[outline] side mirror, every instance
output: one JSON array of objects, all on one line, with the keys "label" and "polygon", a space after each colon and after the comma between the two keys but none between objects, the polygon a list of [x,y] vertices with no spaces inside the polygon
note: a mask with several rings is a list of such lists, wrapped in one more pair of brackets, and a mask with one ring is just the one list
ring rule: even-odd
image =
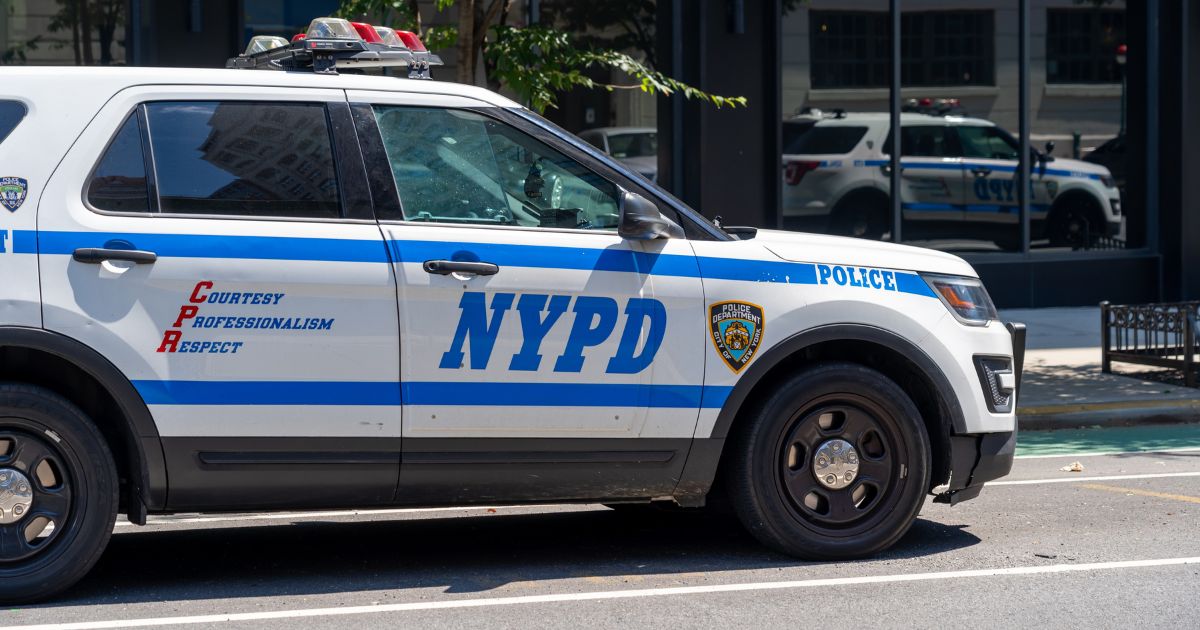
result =
[{"label": "side mirror", "polygon": [[639,194],[627,191],[621,196],[620,219],[618,227],[618,234],[623,238],[631,240],[650,240],[664,238],[684,238],[685,234],[681,227],[661,214],[654,203]]},{"label": "side mirror", "polygon": [[1048,156],[1054,151],[1055,145],[1054,141],[1047,141],[1044,146],[1044,153]]}]

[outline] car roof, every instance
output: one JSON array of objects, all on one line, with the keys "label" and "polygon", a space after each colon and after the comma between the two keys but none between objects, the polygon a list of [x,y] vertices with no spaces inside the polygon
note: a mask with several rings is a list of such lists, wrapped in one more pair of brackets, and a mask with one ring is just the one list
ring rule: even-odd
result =
[{"label": "car roof", "polygon": [[[965,125],[996,126],[993,122],[983,119],[958,116],[936,116],[918,113],[901,113],[901,125]],[[849,126],[860,125],[864,123],[889,124],[890,120],[890,114],[883,112],[868,112],[866,113],[846,113],[838,117],[823,118],[816,123],[822,126]]]},{"label": "car roof", "polygon": [[413,79],[389,76],[354,74],[319,75],[309,71],[276,71],[266,70],[130,67],[25,66],[0,68],[0,94],[6,92],[5,85],[13,86],[15,92],[21,93],[20,79],[25,78],[40,82],[44,80],[55,82],[61,89],[68,90],[72,81],[85,81],[92,85],[111,85],[113,92],[139,85],[217,85],[295,88],[299,87],[312,88],[370,90],[458,96],[474,99],[498,107],[521,107],[516,102],[483,88],[444,81]]}]

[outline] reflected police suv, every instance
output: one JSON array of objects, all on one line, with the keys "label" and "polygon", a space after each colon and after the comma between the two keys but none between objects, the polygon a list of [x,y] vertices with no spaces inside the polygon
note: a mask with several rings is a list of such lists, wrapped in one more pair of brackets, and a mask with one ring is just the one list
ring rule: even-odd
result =
[{"label": "reflected police suv", "polygon": [[1024,327],[1002,324],[973,268],[955,256],[915,248],[833,237],[749,230],[733,237],[605,155],[502,97],[477,87],[341,72],[343,68],[394,63],[421,77],[436,60],[415,47],[374,43],[337,21],[316,36],[232,60],[233,67],[277,66],[291,71],[118,68],[19,68],[0,71],[0,201],[0,292],[0,601],[41,599],[74,584],[98,560],[119,512],[141,525],[150,513],[549,502],[699,506],[720,494],[756,536],[774,549],[805,558],[847,559],[882,551],[905,534],[929,492],[954,504],[1010,470]]},{"label": "reflected police suv", "polygon": [[[988,121],[972,118],[906,113],[901,115],[902,208],[906,239],[961,238],[992,240],[1002,247],[1015,250],[1021,242],[1016,180],[1019,152],[1018,143],[1007,132]],[[838,114],[817,121],[801,134],[793,134],[784,150],[784,222],[790,226],[877,239],[889,231],[890,160],[888,152],[891,142],[889,114]],[[1031,170],[1031,227],[1033,240],[1048,240],[1051,246],[1089,247],[1105,236],[1117,235],[1121,226],[1120,194],[1106,167],[1078,160],[1056,158],[1044,153],[1037,152]]]}]

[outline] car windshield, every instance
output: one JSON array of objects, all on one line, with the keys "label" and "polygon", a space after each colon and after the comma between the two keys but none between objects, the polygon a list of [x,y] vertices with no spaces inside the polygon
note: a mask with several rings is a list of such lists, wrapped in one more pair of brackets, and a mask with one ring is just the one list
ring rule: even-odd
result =
[{"label": "car windshield", "polygon": [[618,159],[638,157],[648,157],[657,155],[657,132],[639,132],[635,133],[625,133],[608,135],[608,141],[611,155]]}]

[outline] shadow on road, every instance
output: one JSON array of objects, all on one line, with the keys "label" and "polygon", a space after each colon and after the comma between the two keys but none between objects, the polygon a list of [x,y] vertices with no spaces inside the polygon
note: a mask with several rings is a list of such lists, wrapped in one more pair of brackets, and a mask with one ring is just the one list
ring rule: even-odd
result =
[{"label": "shadow on road", "polygon": [[[101,561],[85,580],[49,606],[64,606],[335,593],[435,587],[446,593],[480,593],[516,582],[604,576],[716,573],[723,571],[811,565],[770,551],[758,544],[732,519],[686,514],[624,514],[608,510],[541,514],[502,514],[474,517],[358,522],[305,521],[284,525],[190,529],[125,530],[114,537]],[[882,559],[921,556],[957,550],[980,542],[962,527],[918,519],[909,533]]]}]

